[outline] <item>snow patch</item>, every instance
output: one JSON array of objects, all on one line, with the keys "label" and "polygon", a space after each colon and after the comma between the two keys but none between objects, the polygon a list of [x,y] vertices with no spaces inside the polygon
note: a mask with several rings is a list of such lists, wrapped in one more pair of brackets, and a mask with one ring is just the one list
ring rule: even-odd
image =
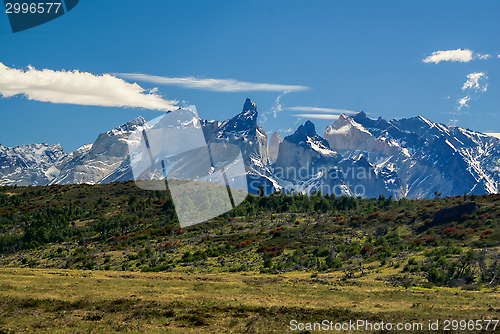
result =
[{"label": "snow patch", "polygon": [[336,153],[319,142],[315,141],[309,137],[307,137],[307,142],[310,147],[315,151],[325,156],[334,156],[337,154]]},{"label": "snow patch", "polygon": [[446,138],[445,143],[449,146],[456,152],[457,152],[457,150],[452,143],[448,141],[448,138],[447,140]]}]

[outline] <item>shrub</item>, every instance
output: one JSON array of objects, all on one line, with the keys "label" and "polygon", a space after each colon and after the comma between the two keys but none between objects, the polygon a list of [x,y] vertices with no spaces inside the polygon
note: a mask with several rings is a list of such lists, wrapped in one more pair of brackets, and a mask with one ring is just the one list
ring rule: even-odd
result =
[{"label": "shrub", "polygon": [[481,239],[488,235],[493,233],[493,231],[491,230],[486,230],[482,232],[480,236]]},{"label": "shrub", "polygon": [[366,256],[364,255],[368,254],[372,252],[372,247],[370,246],[364,246],[361,250],[361,255]]},{"label": "shrub", "polygon": [[266,268],[270,268],[272,265],[272,260],[269,258],[267,258],[263,263],[263,267]]}]

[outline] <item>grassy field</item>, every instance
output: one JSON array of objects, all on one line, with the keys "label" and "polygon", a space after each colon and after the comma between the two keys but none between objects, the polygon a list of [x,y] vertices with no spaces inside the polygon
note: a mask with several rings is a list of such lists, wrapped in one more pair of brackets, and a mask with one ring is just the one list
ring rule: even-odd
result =
[{"label": "grassy field", "polygon": [[[138,188],[131,181],[112,184],[29,187],[0,187],[0,333],[297,333],[311,333],[315,330],[294,330],[293,319],[302,324],[330,321],[341,324],[361,320],[377,324],[385,323],[422,324],[422,329],[412,332],[427,333],[429,321],[439,321],[439,329],[431,333],[450,333],[444,327],[446,320],[466,321],[469,329],[473,321],[499,320],[500,313],[500,195],[462,196],[417,200],[401,199],[397,201],[383,197],[366,199],[316,195],[312,196],[279,194],[261,197],[249,196],[241,205],[227,213],[203,223],[185,228],[179,227],[172,201],[166,192],[147,192]],[[456,214],[444,219],[434,219],[440,213],[456,209],[466,204],[476,206],[474,211]],[[367,332],[409,333],[395,329],[391,331],[376,330]],[[493,325],[485,333],[493,332]]]},{"label": "grassy field", "polygon": [[138,272],[13,268],[1,268],[0,273],[0,333],[251,333],[316,332],[312,331],[291,331],[288,326],[293,318],[299,322],[320,322],[325,319],[335,322],[363,320],[372,322],[411,323],[420,322],[427,326],[428,320],[440,320],[441,327],[445,319],[468,320],[500,318],[500,294],[495,290],[468,291],[452,288],[406,288],[389,286],[373,277],[379,273],[345,281],[340,273],[316,274],[297,272],[275,275],[266,275],[248,272],[239,273],[195,274],[167,273],[142,273]]}]

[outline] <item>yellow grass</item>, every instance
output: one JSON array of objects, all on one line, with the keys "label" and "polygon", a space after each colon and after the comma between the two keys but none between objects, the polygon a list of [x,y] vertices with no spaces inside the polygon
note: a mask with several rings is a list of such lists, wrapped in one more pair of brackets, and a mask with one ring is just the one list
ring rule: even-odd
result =
[{"label": "yellow grass", "polygon": [[0,270],[0,333],[197,333],[254,333],[287,332],[290,320],[296,319],[302,322],[319,322],[325,319],[336,322],[355,321],[360,319],[389,322],[408,322],[451,319],[496,319],[500,310],[500,294],[495,291],[466,291],[448,288],[430,289],[413,288],[409,289],[391,287],[371,278],[342,281],[339,274],[324,274],[312,279],[310,273],[289,273],[281,275],[271,275],[231,273],[204,274],[154,273],[95,271],[56,270],[5,268]]}]

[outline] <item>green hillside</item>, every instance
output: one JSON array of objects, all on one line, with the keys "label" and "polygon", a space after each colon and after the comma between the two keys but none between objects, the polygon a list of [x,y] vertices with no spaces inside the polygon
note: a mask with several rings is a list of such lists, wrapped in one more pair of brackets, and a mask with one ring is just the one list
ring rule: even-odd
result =
[{"label": "green hillside", "polygon": [[[31,187],[0,187],[0,267],[11,267],[197,273],[240,272],[256,272],[273,274],[298,271],[310,272],[312,276],[323,273],[336,273],[344,280],[368,277],[401,286],[459,286],[469,289],[497,286],[500,282],[497,250],[500,240],[500,195],[466,196],[428,200],[394,200],[383,197],[366,199],[314,194],[310,196],[277,194],[264,197],[250,196],[235,209],[208,222],[181,229],[177,221],[173,204],[167,192],[141,190],[131,181],[111,184]],[[466,203],[478,203],[474,212],[452,216],[438,221],[433,220],[435,213],[444,208],[457,206]]]}]

